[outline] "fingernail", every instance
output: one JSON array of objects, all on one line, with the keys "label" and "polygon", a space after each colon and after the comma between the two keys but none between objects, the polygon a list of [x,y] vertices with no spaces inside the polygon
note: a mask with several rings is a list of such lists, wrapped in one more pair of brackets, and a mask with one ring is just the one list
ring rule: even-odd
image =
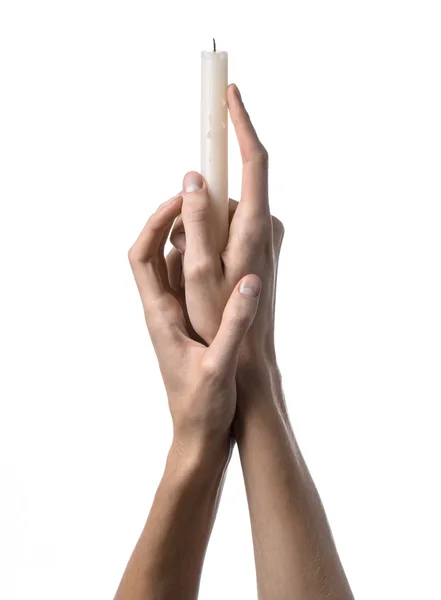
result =
[{"label": "fingernail", "polygon": [[161,204],[160,204],[158,208],[160,209],[170,205],[181,195],[179,192],[178,194],[166,201]]},{"label": "fingernail", "polygon": [[248,296],[255,297],[259,295],[261,288],[261,283],[260,279],[256,276],[246,276],[242,281],[239,289],[240,293]]},{"label": "fingernail", "polygon": [[190,172],[184,177],[183,188],[184,193],[191,193],[199,190],[202,188],[203,184],[202,176],[196,172]]}]

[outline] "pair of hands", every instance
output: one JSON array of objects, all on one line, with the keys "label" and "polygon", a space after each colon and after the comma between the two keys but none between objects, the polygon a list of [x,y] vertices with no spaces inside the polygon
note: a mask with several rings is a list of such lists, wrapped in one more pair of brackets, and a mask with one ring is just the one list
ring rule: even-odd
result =
[{"label": "pair of hands", "polygon": [[[158,360],[168,397],[173,423],[175,440],[186,446],[195,442],[226,441],[229,437],[237,406],[236,373],[255,373],[269,365],[275,365],[274,336],[274,314],[277,265],[283,234],[283,225],[270,214],[268,196],[268,156],[255,131],[236,85],[230,85],[227,92],[229,111],[239,144],[243,164],[241,202],[230,201],[230,223],[228,243],[222,254],[216,250],[210,201],[206,183],[198,173],[192,172],[185,176],[181,193],[161,205],[151,217],[129,252],[129,259],[140,294],[148,328]],[[174,248],[164,257],[164,248],[170,233]]]}]

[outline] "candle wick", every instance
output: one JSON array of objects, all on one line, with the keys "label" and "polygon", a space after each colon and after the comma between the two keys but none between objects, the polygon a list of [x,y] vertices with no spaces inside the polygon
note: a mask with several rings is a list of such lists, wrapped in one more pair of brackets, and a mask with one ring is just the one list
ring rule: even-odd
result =
[{"label": "candle wick", "polygon": [[214,37],[213,40],[213,51],[216,52],[216,43]]}]

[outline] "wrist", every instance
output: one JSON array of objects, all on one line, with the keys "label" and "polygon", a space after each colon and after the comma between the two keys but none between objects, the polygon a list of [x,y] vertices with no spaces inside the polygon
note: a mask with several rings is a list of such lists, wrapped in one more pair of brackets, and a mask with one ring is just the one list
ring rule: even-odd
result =
[{"label": "wrist", "polygon": [[240,379],[249,381],[250,377],[260,384],[272,380],[274,377],[279,375],[277,364],[273,335],[264,334],[258,335],[253,331],[249,331],[240,349],[237,375]]},{"label": "wrist", "polygon": [[281,418],[287,425],[289,421],[285,400],[283,394],[281,376],[275,358],[261,357],[258,360],[255,356],[252,361],[240,361],[236,377],[237,393],[238,397],[234,431],[236,436],[239,429],[242,429],[252,413],[268,413],[276,415],[276,418]]},{"label": "wrist", "polygon": [[183,436],[175,432],[168,456],[167,463],[174,471],[185,475],[201,477],[202,479],[213,477],[215,478],[224,471],[230,459],[233,447],[233,439],[231,436],[213,437],[209,439],[205,437],[200,438]]},{"label": "wrist", "polygon": [[281,393],[281,377],[275,357],[257,353],[255,353],[250,357],[241,356],[239,360],[236,376],[236,383],[239,403],[253,399],[253,404],[264,398],[266,403],[270,400],[276,401],[278,393]]}]

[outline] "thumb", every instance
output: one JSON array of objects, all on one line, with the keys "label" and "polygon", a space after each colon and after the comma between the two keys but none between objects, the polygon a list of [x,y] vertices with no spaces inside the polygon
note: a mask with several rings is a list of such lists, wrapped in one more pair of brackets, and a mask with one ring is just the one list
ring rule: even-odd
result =
[{"label": "thumb", "polygon": [[183,183],[183,195],[182,218],[186,236],[186,246],[185,251],[188,256],[205,259],[209,258],[213,259],[215,255],[214,237],[212,229],[213,224],[212,219],[212,209],[207,187],[204,180],[200,174],[196,172],[188,172],[184,178]]},{"label": "thumb", "polygon": [[217,334],[207,351],[211,363],[216,364],[221,371],[229,367],[237,358],[240,345],[244,337],[254,320],[258,306],[261,287],[261,281],[257,275],[246,275],[236,286],[231,295],[224,310],[221,323]]}]

